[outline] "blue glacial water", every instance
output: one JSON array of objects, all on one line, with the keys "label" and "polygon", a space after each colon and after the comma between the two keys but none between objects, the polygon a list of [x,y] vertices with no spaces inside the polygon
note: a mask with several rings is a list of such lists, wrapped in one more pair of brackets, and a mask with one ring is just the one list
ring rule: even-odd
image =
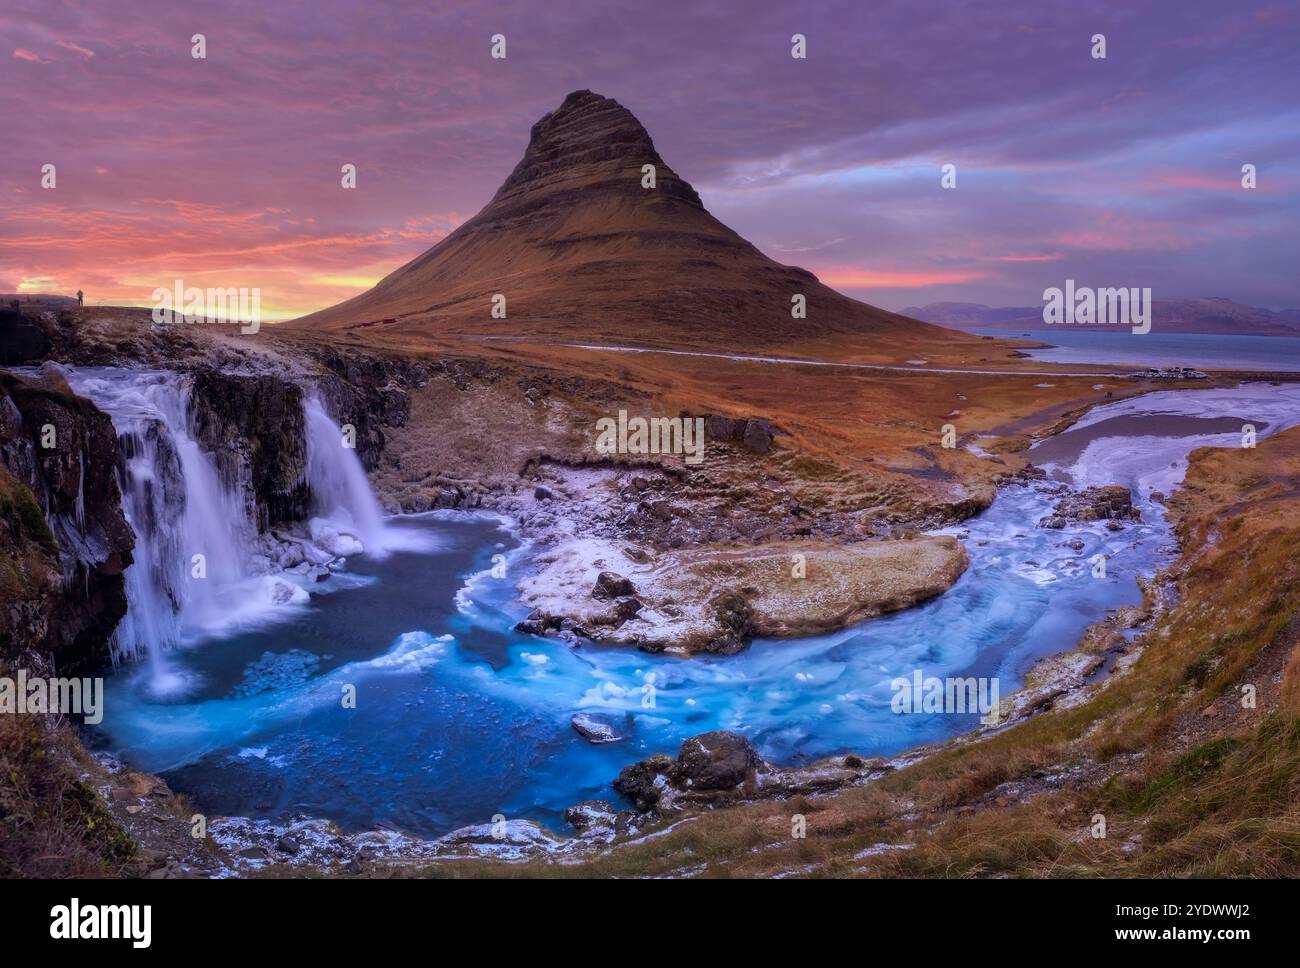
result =
[{"label": "blue glacial water", "polygon": [[[745,732],[769,760],[790,765],[842,751],[886,755],[969,730],[973,716],[892,714],[890,681],[897,676],[998,676],[1005,697],[1037,657],[1069,649],[1108,609],[1141,601],[1135,578],[1149,575],[1169,557],[1171,538],[1152,490],[1168,490],[1181,476],[1187,451],[1202,444],[1233,445],[1236,435],[1132,436],[1086,439],[1070,469],[1079,484],[1125,483],[1134,488],[1145,521],[1114,533],[1095,523],[1052,530],[1035,527],[1056,500],[1036,486],[1006,488],[986,513],[946,532],[963,536],[972,565],[950,591],[926,604],[830,635],[785,641],[759,640],[740,656],[684,659],[535,638],[511,631],[523,613],[512,591],[530,556],[503,521],[448,512],[390,519],[387,525],[410,538],[381,560],[358,557],[280,617],[169,651],[169,671],[187,686],[164,699],[150,688],[148,664],[125,667],[110,679],[98,744],[135,766],[160,773],[206,813],[286,820],[298,814],[330,818],[351,831],[382,825],[429,837],[501,814],[560,826],[563,807],[590,796],[619,800],[609,785],[622,766],[654,752],[674,752],[685,737],[720,727]],[[1164,392],[1093,411],[1087,424],[1142,412],[1259,419],[1272,432],[1300,421],[1300,387],[1253,386],[1230,390]],[[626,716],[632,736],[618,743],[592,745],[570,728],[570,717],[581,710]],[[1087,561],[1099,552],[1109,555],[1105,579],[1093,578]],[[507,554],[506,577],[492,576],[492,555]],[[344,686],[356,686],[356,708],[342,708]]]}]

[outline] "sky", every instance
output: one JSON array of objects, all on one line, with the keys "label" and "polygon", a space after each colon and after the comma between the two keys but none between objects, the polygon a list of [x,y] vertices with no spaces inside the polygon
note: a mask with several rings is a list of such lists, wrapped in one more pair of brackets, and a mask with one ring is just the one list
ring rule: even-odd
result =
[{"label": "sky", "polygon": [[[0,292],[86,292],[87,303],[149,305],[156,286],[259,286],[265,318],[293,317],[349,298],[433,244],[484,206],[522,154],[532,123],[582,87],[619,100],[643,121],[667,163],[696,187],[710,211],[778,261],[805,267],[850,296],[890,309],[943,301],[1040,306],[1044,288],[1062,285],[1151,287],[1155,300],[1215,295],[1270,309],[1300,308],[1300,4],[1293,2],[1009,0],[688,3],[560,0],[458,4],[431,2],[78,2],[6,0],[0,8],[0,114],[6,130],[0,164]],[[343,164],[357,165],[357,189],[341,188]],[[506,58],[491,58],[492,34],[506,37]],[[790,56],[794,33],[806,35],[806,58]],[[956,188],[942,188],[941,167],[956,166]],[[1244,164],[1256,166],[1257,187],[1241,186]],[[191,56],[195,33],[206,38],[206,59]],[[1094,34],[1106,36],[1106,58],[1092,57]],[[55,188],[41,187],[46,164],[55,165]]]}]

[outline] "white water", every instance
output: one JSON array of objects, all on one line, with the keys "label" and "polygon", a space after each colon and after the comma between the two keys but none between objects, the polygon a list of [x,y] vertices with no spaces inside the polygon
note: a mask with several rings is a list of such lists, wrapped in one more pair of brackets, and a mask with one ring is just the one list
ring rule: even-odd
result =
[{"label": "white water", "polygon": [[283,618],[309,600],[310,570],[343,555],[385,553],[383,515],[354,449],[343,446],[343,433],[314,395],[304,401],[308,457],[306,477],[313,496],[310,540],[290,541],[298,569],[286,572],[285,546],[257,533],[254,498],[248,484],[248,468],[242,468],[238,480],[223,480],[216,459],[195,440],[189,378],[171,372],[89,367],[66,374],[77,392],[90,398],[110,415],[118,434],[122,463],[119,473],[125,515],[135,535],[134,561],[125,574],[129,610],[114,635],[114,659],[148,660],[151,691],[159,695],[181,692],[189,685],[166,659],[168,650]]},{"label": "white water", "polygon": [[[328,414],[318,396],[312,393],[304,401],[308,459],[308,482],[313,495],[313,537],[333,542],[334,536],[354,535],[358,545],[376,555],[382,555],[387,545],[382,512],[354,447],[349,447],[342,429]],[[348,547],[347,542],[337,542],[336,547]],[[341,554],[356,553],[340,550]]]},{"label": "white water", "polygon": [[242,580],[257,537],[249,509],[237,493],[223,485],[214,458],[202,450],[193,436],[188,382],[168,373],[152,371],[107,371],[98,369],[69,373],[76,391],[91,398],[111,415],[118,434],[122,465],[119,474],[125,515],[135,534],[134,564],[125,572],[129,609],[115,634],[114,653],[117,658],[148,658],[161,689],[169,681],[163,652],[180,641],[183,626],[211,624],[223,615],[220,588]]}]

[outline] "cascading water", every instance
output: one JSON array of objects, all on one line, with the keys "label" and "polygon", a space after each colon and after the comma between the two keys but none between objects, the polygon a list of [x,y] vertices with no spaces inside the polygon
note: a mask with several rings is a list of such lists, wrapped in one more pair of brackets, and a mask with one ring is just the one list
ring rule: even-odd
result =
[{"label": "cascading water", "polygon": [[118,474],[126,517],[135,534],[134,564],[125,572],[129,610],[115,633],[114,652],[118,658],[149,658],[160,688],[166,685],[165,650],[179,643],[185,626],[209,626],[222,616],[221,590],[245,578],[248,558],[255,551],[257,532],[244,500],[223,483],[214,461],[193,437],[189,382],[167,372],[86,370],[71,375],[75,388],[109,413],[118,432],[122,463]]},{"label": "cascading water", "polygon": [[[372,555],[382,555],[385,550],[385,532],[381,509],[354,448],[350,446],[342,428],[330,417],[316,393],[308,393],[303,404],[307,436],[308,483],[313,496],[312,537],[338,549],[339,554],[351,554],[363,550]],[[355,545],[344,540],[348,535],[355,539]]]},{"label": "cascading water", "polygon": [[166,658],[168,648],[221,635],[283,615],[284,608],[309,601],[305,587],[321,579],[323,566],[344,555],[384,555],[386,538],[382,512],[357,455],[316,394],[307,394],[303,406],[308,455],[306,477],[312,496],[311,542],[289,536],[282,544],[257,532],[255,507],[247,486],[248,469],[244,467],[236,480],[224,480],[216,460],[195,438],[190,379],[170,372],[91,367],[66,374],[77,392],[92,399],[109,414],[118,433],[121,458],[119,476],[125,515],[136,536],[134,563],[125,574],[129,610],[114,635],[115,659],[148,659],[153,694],[176,693],[184,684]]}]

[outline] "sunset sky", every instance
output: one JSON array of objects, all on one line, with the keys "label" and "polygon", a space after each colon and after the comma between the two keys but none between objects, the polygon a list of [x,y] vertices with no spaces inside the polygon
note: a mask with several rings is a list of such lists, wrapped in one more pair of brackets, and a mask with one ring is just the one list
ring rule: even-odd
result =
[{"label": "sunset sky", "polygon": [[[267,317],[297,316],[352,296],[438,240],[485,204],[524,151],[531,124],[579,87],[618,99],[644,122],[665,160],[696,187],[710,211],[779,261],[804,266],[847,294],[890,309],[945,300],[1033,306],[1052,285],[1151,286],[1156,300],[1213,295],[1274,309],[1300,307],[1300,9],[1296,2],[938,2],[668,3],[624,2],[410,3],[78,2],[7,0],[0,12],[0,115],[6,122],[0,177],[0,292],[86,292],[90,303],[147,305],[156,285],[260,286]],[[1240,170],[1246,162],[1258,167],[1258,189],[1243,190]],[[339,187],[343,163],[359,167],[357,190]],[[807,35],[808,59],[791,59],[790,36]],[[507,59],[488,56],[493,33],[507,35]],[[940,166],[957,165],[957,189],[940,188]],[[1089,57],[1094,33],[1107,35],[1107,59]],[[192,34],[206,34],[207,60],[191,58]],[[41,189],[41,166],[57,166],[57,189]]]}]

